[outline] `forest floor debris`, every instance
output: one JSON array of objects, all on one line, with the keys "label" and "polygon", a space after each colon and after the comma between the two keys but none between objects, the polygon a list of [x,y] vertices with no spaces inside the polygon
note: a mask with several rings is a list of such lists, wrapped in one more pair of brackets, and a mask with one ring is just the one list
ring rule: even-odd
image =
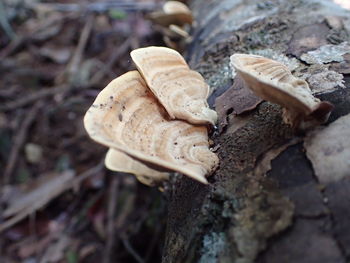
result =
[{"label": "forest floor debris", "polygon": [[146,13],[160,8],[163,0],[135,1],[98,1],[91,3],[82,0],[70,1],[59,0],[19,1],[5,0],[0,3],[0,37],[0,125],[0,185],[0,258],[2,263],[17,262],[95,262],[101,259],[105,262],[159,262],[161,257],[161,246],[164,236],[166,212],[164,198],[157,189],[146,187],[136,181],[132,175],[112,173],[104,168],[104,157],[107,150],[90,140],[83,128],[83,116],[100,90],[112,80],[124,72],[135,68],[129,58],[129,51],[143,46],[163,45],[162,37],[145,18]]}]

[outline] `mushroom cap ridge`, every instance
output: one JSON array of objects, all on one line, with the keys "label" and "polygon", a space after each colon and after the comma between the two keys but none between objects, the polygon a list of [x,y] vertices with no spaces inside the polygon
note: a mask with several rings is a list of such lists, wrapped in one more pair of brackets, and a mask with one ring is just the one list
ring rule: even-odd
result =
[{"label": "mushroom cap ridge", "polygon": [[105,159],[105,165],[108,169],[113,171],[134,174],[138,180],[147,185],[152,186],[156,185],[158,183],[169,179],[169,174],[165,172],[161,172],[157,170],[151,168],[146,165],[138,160],[134,159],[120,151],[110,148],[107,153]]},{"label": "mushroom cap ridge", "polygon": [[292,110],[301,113],[305,116],[315,117],[317,119],[327,119],[331,111],[334,107],[330,102],[322,102],[317,98],[313,96],[309,87],[306,81],[293,76],[288,68],[284,65],[276,61],[255,55],[241,54],[235,54],[231,56],[231,63],[233,66],[242,77],[249,88],[253,90],[257,95],[264,99],[280,105],[289,110]]},{"label": "mushroom cap ridge", "polygon": [[[148,165],[150,164],[164,169],[170,171],[176,171],[189,176],[203,183],[207,183],[205,176],[216,168],[218,164],[218,159],[216,155],[209,150],[208,145],[207,131],[205,127],[195,126],[182,121],[175,120],[169,121],[166,113],[162,107],[148,89],[140,74],[136,70],[125,74],[112,81],[106,88],[102,90],[84,117],[84,124],[85,128],[92,139],[111,148],[118,150]],[[121,109],[123,102],[124,96],[129,98],[125,103],[130,103],[131,110],[137,110],[133,107],[139,107],[137,113],[143,116],[135,116],[135,121],[140,120],[146,122],[139,125],[149,125],[145,128],[149,129],[150,134],[154,133],[152,137],[136,138],[130,136],[138,133],[137,129],[127,132],[124,130],[119,130],[119,125],[123,128],[127,126],[132,127],[134,119],[130,119],[130,121],[119,121],[120,117],[116,108]],[[163,151],[164,158],[143,152],[136,147],[140,147],[140,141],[142,139],[151,141],[152,145],[162,152],[161,146],[165,146],[179,154],[183,154],[189,161],[183,162],[176,160],[172,152]],[[175,138],[180,139],[183,148],[180,149],[173,146],[173,141],[164,141],[163,136],[172,140]],[[193,139],[199,141],[196,149],[190,149],[187,142],[191,142],[191,147]],[[152,127],[152,119],[156,119],[160,122],[157,127]],[[130,114],[134,114],[126,109],[125,112],[126,118],[133,118]],[[113,98],[118,92],[123,96],[120,98]],[[147,114],[153,118],[148,119],[141,114]],[[114,122],[105,121],[106,118],[111,118]],[[127,144],[135,143],[134,149]],[[157,134],[158,130],[163,132],[163,134]],[[125,141],[123,141],[121,136],[126,137]],[[159,143],[155,143],[151,140],[156,140]],[[119,90],[120,86],[124,91]],[[139,96],[136,99],[134,95]]]},{"label": "mushroom cap ridge", "polygon": [[136,66],[155,96],[164,107],[172,119],[181,119],[194,124],[208,124],[215,125],[217,118],[217,113],[208,107],[207,99],[209,95],[209,87],[205,82],[203,78],[198,72],[191,70],[182,56],[176,51],[171,48],[150,46],[145,48],[140,48],[132,51],[130,54]]}]

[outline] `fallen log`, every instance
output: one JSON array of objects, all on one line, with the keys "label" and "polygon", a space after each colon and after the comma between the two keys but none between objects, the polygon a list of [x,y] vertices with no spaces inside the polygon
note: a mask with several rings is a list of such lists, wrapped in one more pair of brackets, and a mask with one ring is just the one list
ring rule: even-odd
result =
[{"label": "fallen log", "polygon": [[[350,13],[330,1],[296,0],[263,1],[223,0],[194,0],[191,5],[197,23],[192,33],[193,41],[187,49],[187,58],[192,68],[200,72],[211,86],[212,92],[209,102],[219,112],[219,126],[212,136],[220,161],[220,167],[209,179],[210,185],[203,185],[187,178],[178,180],[169,195],[169,206],[168,223],[163,258],[166,263],[176,262],[303,263],[325,262],[336,263],[349,262],[350,256],[350,155],[349,151],[350,121],[350,55],[348,43],[350,32]],[[332,103],[335,107],[327,123],[298,135],[290,126],[283,123],[281,107],[272,103],[255,101],[253,105],[247,106],[251,93],[241,92],[242,84],[232,73],[229,57],[235,53],[247,53],[260,55],[280,61],[287,65],[296,77],[306,79],[316,96]]]}]

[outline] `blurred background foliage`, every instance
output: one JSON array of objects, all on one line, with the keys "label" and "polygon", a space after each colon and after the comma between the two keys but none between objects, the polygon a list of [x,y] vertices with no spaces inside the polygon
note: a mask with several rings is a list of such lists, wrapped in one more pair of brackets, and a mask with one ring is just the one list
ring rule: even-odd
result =
[{"label": "blurred background foliage", "polygon": [[58,1],[22,0],[1,0],[0,5],[0,201],[0,263],[19,262],[33,263],[43,262],[160,262],[166,216],[165,197],[156,189],[139,184],[132,175],[114,173],[105,169],[103,163],[106,148],[95,143],[88,137],[83,127],[82,118],[100,90],[114,78],[133,68],[129,54],[132,49],[150,45],[164,45],[162,38],[145,18],[146,14],[159,8],[162,2],[154,0],[108,1],[62,0]]}]

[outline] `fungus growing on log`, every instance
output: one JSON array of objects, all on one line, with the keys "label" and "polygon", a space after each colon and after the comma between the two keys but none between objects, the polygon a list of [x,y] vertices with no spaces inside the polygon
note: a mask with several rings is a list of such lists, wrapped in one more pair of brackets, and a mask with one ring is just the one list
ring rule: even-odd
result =
[{"label": "fungus growing on log", "polygon": [[169,27],[169,36],[174,38],[178,38],[189,39],[190,37],[189,33],[181,27],[177,25],[171,24]]},{"label": "fungus growing on log", "polygon": [[149,89],[138,71],[131,71],[115,79],[100,92],[95,101],[84,117],[85,128],[92,139],[115,150],[119,151],[149,166],[168,171],[176,171],[184,174],[203,183],[207,183],[205,176],[215,170],[218,164],[218,158],[209,148],[207,129],[203,126],[196,126],[180,120],[170,120],[167,113]]},{"label": "fungus growing on log", "polygon": [[217,113],[209,108],[207,101],[209,93],[209,87],[205,82],[203,78],[198,72],[191,70],[182,56],[174,50],[163,47],[148,47],[136,49],[131,52],[132,59],[145,80],[147,84],[157,98],[164,107],[172,119],[182,119],[194,124],[215,124],[217,120]]},{"label": "fungus growing on log", "polygon": [[192,24],[193,20],[193,18],[191,10],[184,4],[180,2],[176,1],[167,1],[163,6],[162,11],[158,11],[150,13],[148,16],[149,19],[155,23],[162,26],[167,27],[173,24],[177,25],[182,26],[186,24]]},{"label": "fungus growing on log", "polygon": [[168,180],[169,176],[169,173],[159,171],[155,169],[150,168],[150,167],[120,151],[115,150],[113,149],[109,149],[106,155],[105,160],[105,165],[108,169],[113,171],[134,174],[137,179],[142,183],[149,186],[155,186],[159,184],[163,181]]},{"label": "fungus growing on log", "polygon": [[178,1],[168,1],[164,3],[163,7],[163,11],[168,14],[184,13],[191,14],[191,11],[186,4],[183,3]]},{"label": "fungus growing on log", "polygon": [[181,52],[183,51],[187,43],[191,42],[191,38],[188,33],[189,29],[193,22],[193,18],[191,10],[183,3],[176,1],[168,1],[162,6],[162,11],[158,11],[150,13],[147,17],[153,22],[155,30],[160,32],[163,36],[163,40],[167,46]]},{"label": "fungus growing on log", "polygon": [[290,124],[293,128],[304,129],[326,122],[330,114],[334,107],[331,103],[325,101],[321,101],[317,98],[313,96],[311,91],[306,81],[293,76],[289,69],[284,65],[278,62],[261,56],[242,54],[235,54],[231,56],[231,64],[242,78],[247,86],[257,95],[266,100],[283,106],[283,119],[285,123]]}]

